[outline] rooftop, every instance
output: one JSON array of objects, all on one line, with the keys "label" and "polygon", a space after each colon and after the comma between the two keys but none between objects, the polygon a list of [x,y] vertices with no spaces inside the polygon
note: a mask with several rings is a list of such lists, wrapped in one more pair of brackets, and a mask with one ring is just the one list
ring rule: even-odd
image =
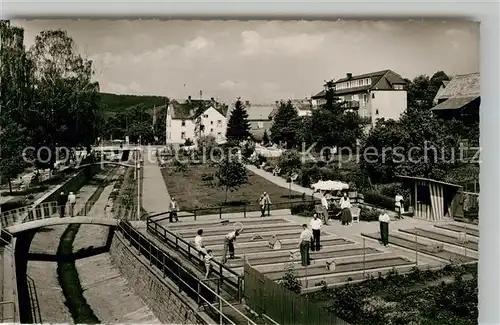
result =
[{"label": "rooftop", "polygon": [[[341,83],[348,81],[351,81],[368,78],[371,78],[371,84],[364,86],[352,88],[336,90],[335,94],[339,95],[358,92],[373,89],[392,89],[393,84],[406,84],[406,82],[400,75],[389,69],[383,70],[374,72],[357,75],[347,76],[344,78],[339,79],[334,82],[335,85]],[[325,90],[322,91],[313,96],[314,99],[319,98],[323,98],[325,95]]]},{"label": "rooftop", "polygon": [[454,97],[469,97],[473,96],[478,97],[480,96],[480,73],[470,73],[472,74],[457,75],[452,78],[447,84],[444,90],[435,98],[436,102],[438,100],[448,99]]},{"label": "rooftop", "polygon": [[226,116],[228,110],[226,105],[221,104],[213,100],[188,99],[183,101],[181,100],[172,100],[170,103],[172,110],[171,115],[173,119],[195,119],[209,108],[212,107],[216,109],[220,113],[224,116]]}]

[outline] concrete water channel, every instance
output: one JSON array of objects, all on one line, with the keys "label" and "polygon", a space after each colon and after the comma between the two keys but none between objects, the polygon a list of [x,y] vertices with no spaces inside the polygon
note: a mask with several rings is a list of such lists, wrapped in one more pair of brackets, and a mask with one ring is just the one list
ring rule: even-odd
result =
[{"label": "concrete water channel", "polygon": [[[113,263],[108,252],[103,251],[94,256],[82,258],[74,261],[85,300],[101,323],[160,323],[148,307],[134,291],[120,271]],[[58,266],[57,257],[59,243],[67,225],[40,228],[36,231],[30,245],[27,266],[27,276],[32,279],[37,293],[41,319],[42,323],[75,323],[66,303],[67,297],[64,296],[58,276],[57,270]],[[73,253],[85,251],[89,253],[105,247],[109,239],[113,234],[111,228],[95,225],[80,225],[73,244]],[[104,211],[104,207],[107,203],[115,182],[109,182],[103,189],[93,206],[91,212]],[[100,185],[94,184],[83,185],[76,193],[77,197],[77,204],[85,203],[95,193]],[[117,172],[123,172],[124,167],[120,167]]]}]

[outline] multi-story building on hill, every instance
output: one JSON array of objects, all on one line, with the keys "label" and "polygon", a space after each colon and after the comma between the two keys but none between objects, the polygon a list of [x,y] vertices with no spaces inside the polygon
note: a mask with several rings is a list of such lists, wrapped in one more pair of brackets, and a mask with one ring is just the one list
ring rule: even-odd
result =
[{"label": "multi-story building on hill", "polygon": [[[346,108],[357,112],[361,117],[369,117],[373,126],[379,118],[398,120],[400,116],[407,108],[407,93],[405,89],[406,82],[400,75],[390,70],[384,70],[375,72],[358,75],[352,75],[352,73],[347,73],[345,78],[334,81],[335,92],[336,96],[341,100]],[[326,103],[325,93],[326,89],[311,97],[313,109]]]}]

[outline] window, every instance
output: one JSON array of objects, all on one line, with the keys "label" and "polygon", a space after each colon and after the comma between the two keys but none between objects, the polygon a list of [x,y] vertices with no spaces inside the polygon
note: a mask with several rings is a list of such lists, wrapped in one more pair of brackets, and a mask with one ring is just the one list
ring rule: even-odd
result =
[{"label": "window", "polygon": [[208,114],[204,114],[203,117],[204,118],[208,118]]},{"label": "window", "polygon": [[187,133],[183,132],[181,134],[181,139],[186,139],[186,134]]},{"label": "window", "polygon": [[210,121],[210,124],[213,125],[213,121]]},{"label": "window", "polygon": [[371,85],[371,79],[369,78],[367,78],[365,82],[366,82],[367,85]]},{"label": "window", "polygon": [[263,122],[259,122],[257,123],[258,125],[257,124],[258,129],[262,129],[263,127]]},{"label": "window", "polygon": [[181,126],[183,126],[183,128],[186,124],[185,120],[182,120],[181,122]]},{"label": "window", "polygon": [[378,115],[379,115],[379,110],[377,108],[375,114]]},{"label": "window", "polygon": [[363,94],[363,105],[366,105],[367,103],[367,94]]},{"label": "window", "polygon": [[372,99],[376,98],[375,97],[375,93],[372,93]]},{"label": "window", "polygon": [[168,135],[168,139],[171,139],[171,132],[169,132]]},{"label": "window", "polygon": [[218,120],[217,122],[217,126],[220,127],[222,126],[222,120]]},{"label": "window", "polygon": [[214,129],[210,129],[210,133],[213,133]]},{"label": "window", "polygon": [[394,85],[394,89],[398,90],[402,90],[403,89],[403,85]]}]

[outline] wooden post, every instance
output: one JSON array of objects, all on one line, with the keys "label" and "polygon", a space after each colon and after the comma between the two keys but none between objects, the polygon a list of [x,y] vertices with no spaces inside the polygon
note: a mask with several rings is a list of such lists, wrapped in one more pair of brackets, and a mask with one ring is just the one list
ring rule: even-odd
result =
[{"label": "wooden post", "polygon": [[415,234],[415,261],[417,268],[418,266],[418,239],[417,232],[418,232],[415,226],[414,230]]},{"label": "wooden post", "polygon": [[366,247],[365,238],[363,238],[363,280],[365,280],[365,271],[366,255],[365,251]]}]

